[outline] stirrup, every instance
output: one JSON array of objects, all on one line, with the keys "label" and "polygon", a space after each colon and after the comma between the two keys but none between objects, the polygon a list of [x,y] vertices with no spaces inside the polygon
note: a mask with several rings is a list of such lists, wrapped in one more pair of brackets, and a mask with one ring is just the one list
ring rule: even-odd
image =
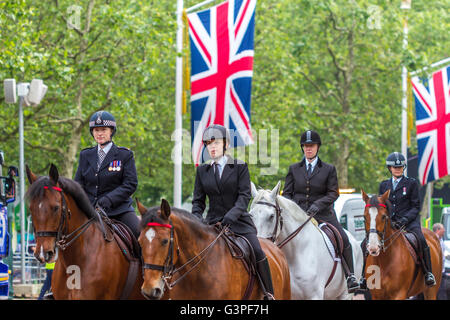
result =
[{"label": "stirrup", "polygon": [[347,278],[347,283],[348,293],[354,293],[358,288],[359,290],[360,286],[356,278],[353,274],[350,274]]},{"label": "stirrup", "polygon": [[275,300],[275,298],[273,294],[269,292],[265,292],[264,294],[264,298],[262,299],[267,300]]},{"label": "stirrup", "polygon": [[435,278],[433,274],[434,273],[428,272],[427,272],[424,277],[425,279],[425,284],[429,287],[435,286],[436,284]]}]

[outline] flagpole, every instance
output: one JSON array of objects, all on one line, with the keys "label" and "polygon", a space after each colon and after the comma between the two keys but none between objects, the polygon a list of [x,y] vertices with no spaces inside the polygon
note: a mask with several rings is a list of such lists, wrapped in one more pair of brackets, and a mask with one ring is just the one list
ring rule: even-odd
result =
[{"label": "flagpole", "polygon": [[428,66],[410,73],[410,76],[414,76],[419,73],[427,70],[431,68],[434,68],[447,63],[450,63],[450,57],[449,57],[442,60],[432,64]]},{"label": "flagpole", "polygon": [[183,34],[182,32],[183,28],[182,24],[183,0],[177,0],[177,24],[176,43],[177,47],[176,66],[176,87],[175,98],[176,102],[175,111],[175,134],[174,159],[174,184],[173,188],[174,206],[181,209],[182,201],[182,40]]},{"label": "flagpole", "polygon": [[[402,67],[402,108],[401,117],[402,121],[401,134],[401,152],[405,157],[406,161],[408,159],[407,148],[407,69],[404,64]],[[408,44],[408,35],[407,14],[404,19],[403,28],[403,50],[406,51]],[[411,1],[407,1],[403,0],[400,8],[404,10],[409,10],[411,7]],[[406,166],[404,174],[407,175],[407,168]]]}]

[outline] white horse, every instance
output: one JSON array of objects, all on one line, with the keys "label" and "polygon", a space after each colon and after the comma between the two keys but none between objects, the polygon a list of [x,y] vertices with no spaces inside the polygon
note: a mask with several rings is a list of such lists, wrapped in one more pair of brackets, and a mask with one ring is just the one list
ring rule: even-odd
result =
[{"label": "white horse", "polygon": [[[354,295],[348,293],[346,281],[341,263],[337,264],[336,271],[330,283],[326,286],[327,281],[331,275],[334,263],[334,258],[327,247],[321,231],[313,222],[309,221],[299,233],[282,248],[289,264],[291,284],[291,291],[292,299],[316,299],[325,300],[340,299],[351,299]],[[308,215],[294,202],[284,197],[279,195],[280,187],[280,181],[272,191],[262,190],[257,191],[255,186],[252,182],[252,193],[253,201],[249,212],[258,230],[258,237],[269,238],[276,232],[275,242],[280,243],[308,219]],[[355,276],[359,278],[362,272],[363,254],[359,244],[349,232],[345,230],[352,246]],[[281,208],[282,226],[276,215],[276,207]],[[278,226],[274,227],[277,222]]]}]

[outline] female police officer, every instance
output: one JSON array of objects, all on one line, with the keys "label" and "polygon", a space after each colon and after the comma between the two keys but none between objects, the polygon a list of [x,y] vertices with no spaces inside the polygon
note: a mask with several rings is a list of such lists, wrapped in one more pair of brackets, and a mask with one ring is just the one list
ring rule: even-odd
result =
[{"label": "female police officer", "polygon": [[89,123],[90,132],[97,144],[96,146],[84,149],[80,152],[79,163],[75,179],[83,188],[87,194],[93,206],[97,205],[103,208],[109,217],[122,222],[128,226],[136,237],[139,237],[139,220],[132,206],[132,202],[131,195],[135,192],[138,182],[133,152],[126,148],[117,146],[112,142],[112,138],[116,132],[116,123],[114,118],[109,112],[103,111],[99,111],[92,116]]},{"label": "female police officer", "polygon": [[318,156],[318,152],[321,145],[321,139],[318,133],[312,130],[308,130],[301,135],[300,143],[304,156],[303,160],[290,166],[285,181],[283,196],[297,203],[309,215],[314,214],[316,219],[322,222],[326,222],[334,226],[340,233],[344,243],[343,257],[348,267],[347,275],[347,283],[349,294],[359,288],[359,284],[354,274],[352,248],[344,230],[338,221],[333,208],[333,203],[339,197],[337,174],[334,166],[320,160]]},{"label": "female police officer", "polygon": [[419,189],[417,181],[413,178],[407,177],[403,174],[406,166],[406,158],[400,153],[394,152],[389,154],[386,160],[386,165],[391,175],[390,179],[382,181],[379,186],[379,194],[382,195],[390,188],[389,200],[392,204],[392,208],[390,213],[393,226],[398,229],[405,226],[406,230],[415,234],[419,240],[423,251],[423,263],[422,267],[426,286],[433,286],[436,284],[434,276],[432,272],[431,263],[430,250],[422,232],[420,222],[420,208]]},{"label": "female police officer", "polygon": [[[273,299],[273,288],[270,270],[267,258],[259,243],[257,236],[257,231],[247,211],[248,205],[251,198],[251,186],[248,168],[245,162],[233,159],[225,154],[230,142],[230,136],[228,130],[220,125],[215,124],[210,126],[204,131],[202,139],[212,159],[211,163],[202,164],[197,168],[192,205],[192,213],[202,220],[209,224],[220,222],[224,226],[229,226],[230,230],[248,239],[254,250],[259,278],[266,299]],[[206,206],[205,201],[207,195],[209,199],[209,209],[205,221],[202,216]]]}]

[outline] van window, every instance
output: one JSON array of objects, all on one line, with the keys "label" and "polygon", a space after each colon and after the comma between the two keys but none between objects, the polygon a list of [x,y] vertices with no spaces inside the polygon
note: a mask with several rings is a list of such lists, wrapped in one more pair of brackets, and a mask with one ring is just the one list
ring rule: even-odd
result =
[{"label": "van window", "polygon": [[450,240],[450,215],[448,214],[446,214],[442,216],[443,220],[442,221],[443,226],[444,224],[445,231],[444,236],[444,240]]}]

